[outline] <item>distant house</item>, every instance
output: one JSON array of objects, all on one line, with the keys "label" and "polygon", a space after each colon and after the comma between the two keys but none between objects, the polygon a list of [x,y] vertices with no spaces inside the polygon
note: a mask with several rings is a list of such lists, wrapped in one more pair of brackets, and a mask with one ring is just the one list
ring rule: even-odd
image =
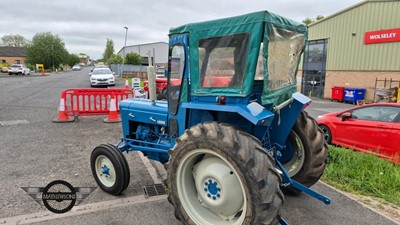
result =
[{"label": "distant house", "polygon": [[0,46],[0,63],[15,64],[25,64],[26,52],[24,48],[22,47],[8,47]]},{"label": "distant house", "polygon": [[80,53],[78,56],[80,60],[80,65],[88,65],[90,64],[90,60],[89,56],[83,53]]}]

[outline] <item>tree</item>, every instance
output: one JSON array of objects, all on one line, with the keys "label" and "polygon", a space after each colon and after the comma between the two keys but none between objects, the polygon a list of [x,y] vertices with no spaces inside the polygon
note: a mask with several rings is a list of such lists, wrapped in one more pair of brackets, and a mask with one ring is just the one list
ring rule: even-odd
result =
[{"label": "tree", "polygon": [[121,64],[123,63],[123,59],[121,55],[115,55],[115,54],[111,56],[106,63],[109,65],[112,64]]},{"label": "tree", "polygon": [[307,17],[308,18],[305,18],[302,22],[307,25],[308,25],[314,22],[315,21],[311,18]]},{"label": "tree", "polygon": [[316,18],[312,18],[308,17],[303,20],[302,22],[307,25],[308,25],[315,22],[320,20],[324,18],[324,16],[320,15],[319,14]]},{"label": "tree", "polygon": [[106,62],[107,62],[109,58],[113,55],[114,55],[114,44],[112,40],[107,38],[107,41],[105,50],[103,54],[103,61]]},{"label": "tree", "polygon": [[9,34],[11,35],[5,35],[1,38],[2,42],[1,46],[16,47],[24,47],[28,42],[26,38],[20,35],[15,35]]},{"label": "tree", "polygon": [[31,64],[44,64],[45,69],[54,68],[52,69],[58,68],[60,64],[67,62],[69,54],[65,47],[65,44],[59,36],[51,34],[51,32],[45,32],[43,33],[37,33],[33,38],[31,43],[27,44],[26,49],[26,61]]},{"label": "tree", "polygon": [[135,53],[127,53],[125,56],[124,64],[139,65],[141,65],[142,61],[141,56],[139,54]]},{"label": "tree", "polygon": [[68,55],[67,64],[71,67],[75,66],[74,65],[79,63],[80,61],[80,59],[78,55],[74,54],[70,54]]},{"label": "tree", "polygon": [[320,15],[319,14],[316,18],[316,21],[318,21],[324,18],[324,16]]}]

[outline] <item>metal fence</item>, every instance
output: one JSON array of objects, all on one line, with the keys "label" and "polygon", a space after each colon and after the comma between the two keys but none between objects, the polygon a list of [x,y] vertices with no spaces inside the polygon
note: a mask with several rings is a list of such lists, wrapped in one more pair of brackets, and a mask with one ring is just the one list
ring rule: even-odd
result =
[{"label": "metal fence", "polygon": [[147,66],[136,65],[120,64],[112,64],[108,66],[110,67],[110,69],[117,74],[118,74],[119,77],[122,77],[122,72],[146,72],[147,70]]}]

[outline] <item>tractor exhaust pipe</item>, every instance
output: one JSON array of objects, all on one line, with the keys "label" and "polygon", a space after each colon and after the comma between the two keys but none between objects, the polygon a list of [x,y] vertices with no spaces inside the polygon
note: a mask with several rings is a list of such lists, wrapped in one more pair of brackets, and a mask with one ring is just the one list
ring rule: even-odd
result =
[{"label": "tractor exhaust pipe", "polygon": [[147,69],[148,79],[149,98],[150,99],[152,103],[150,104],[155,105],[156,95],[156,85],[155,78],[156,80],[155,70],[152,61],[151,56],[151,52],[149,49],[148,54],[148,63],[149,65]]}]

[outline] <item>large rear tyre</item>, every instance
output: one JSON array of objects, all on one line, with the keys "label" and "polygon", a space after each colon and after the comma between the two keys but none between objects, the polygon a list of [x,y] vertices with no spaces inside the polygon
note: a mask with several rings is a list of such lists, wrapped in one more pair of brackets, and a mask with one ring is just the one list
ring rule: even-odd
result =
[{"label": "large rear tyre", "polygon": [[130,179],[130,175],[128,163],[120,150],[116,147],[110,144],[103,144],[93,149],[91,156],[91,167],[92,173],[99,187],[104,191],[110,194],[115,195],[119,195],[128,187]]},{"label": "large rear tyre", "polygon": [[279,211],[284,199],[283,195],[279,187],[280,183],[280,176],[274,168],[274,159],[262,149],[261,144],[257,139],[228,125],[213,122],[197,125],[185,131],[183,135],[176,140],[176,144],[170,152],[170,159],[166,167],[168,172],[167,185],[169,189],[169,202],[175,207],[175,216],[184,224],[217,224],[221,225],[230,224],[277,224]]},{"label": "large rear tyre", "polygon": [[[325,169],[327,162],[328,147],[322,132],[319,128],[315,120],[309,116],[306,112],[302,112],[297,119],[295,124],[288,138],[286,154],[290,154],[291,158],[282,163],[283,165],[292,179],[308,187],[314,185],[321,177]],[[294,187],[284,187],[283,191],[288,194],[292,194],[296,195],[302,192]]]}]

